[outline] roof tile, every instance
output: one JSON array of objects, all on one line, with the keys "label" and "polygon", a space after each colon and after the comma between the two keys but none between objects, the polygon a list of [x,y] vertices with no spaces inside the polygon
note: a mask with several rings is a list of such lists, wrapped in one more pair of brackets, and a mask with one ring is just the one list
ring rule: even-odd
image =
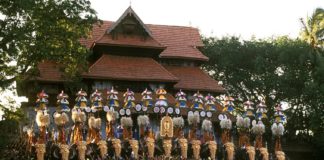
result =
[{"label": "roof tile", "polygon": [[92,78],[99,78],[119,80],[145,81],[164,81],[175,82],[178,80],[175,76],[170,73],[161,65],[151,58],[145,57],[139,57],[119,56],[113,55],[103,54],[101,58],[96,61],[89,69],[88,72],[83,74],[83,77]]},{"label": "roof tile", "polygon": [[40,81],[48,81],[57,82],[64,81],[63,77],[63,73],[60,71],[59,66],[57,63],[50,61],[44,61],[38,64],[39,73],[39,76],[35,78]]},{"label": "roof tile", "polygon": [[[208,57],[202,54],[197,48],[203,46],[198,29],[190,27],[180,26],[159,25],[147,24],[148,28],[149,28],[153,35],[152,40],[149,40],[149,44],[154,46],[160,44],[166,48],[160,55],[161,58],[179,58],[208,61]],[[87,39],[81,39],[80,42],[88,48],[92,47],[94,43],[98,42],[103,44],[103,42],[116,44],[120,43],[122,44],[126,43],[124,38],[120,42],[112,41],[110,36],[105,35],[107,30],[114,24],[114,22],[108,21],[103,21],[103,23],[101,26],[95,25],[91,34],[91,37]],[[137,45],[142,45],[144,46],[148,44],[143,43],[139,43],[131,42]],[[105,41],[101,42],[101,38],[105,38]]]},{"label": "roof tile", "polygon": [[117,39],[113,39],[111,35],[105,34],[105,35],[101,37],[98,41],[95,42],[98,44],[106,44],[124,46],[132,46],[139,47],[156,48],[165,48],[155,40],[153,38],[149,37],[147,39],[143,40],[143,38],[138,36],[132,35],[134,36],[128,36],[126,37],[122,35],[119,35]]},{"label": "roof tile", "polygon": [[176,89],[180,89],[196,91],[196,90],[214,92],[223,92],[225,91],[223,87],[219,85],[217,81],[213,79],[202,70],[200,68],[196,67],[192,67],[172,66],[166,66],[164,67],[174,75],[180,79],[179,82],[174,85],[175,90]]}]

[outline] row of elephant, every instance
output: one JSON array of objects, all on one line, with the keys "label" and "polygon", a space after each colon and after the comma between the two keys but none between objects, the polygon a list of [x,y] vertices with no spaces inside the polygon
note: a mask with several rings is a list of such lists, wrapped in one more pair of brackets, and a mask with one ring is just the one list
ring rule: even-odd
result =
[{"label": "row of elephant", "polygon": [[[224,145],[222,144],[218,144],[213,148],[211,148],[208,142],[198,145],[193,142],[187,144],[185,150],[179,139],[172,140],[172,147],[171,151],[170,156],[166,156],[165,150],[162,139],[155,142],[153,154],[154,154],[154,158],[150,156],[150,149],[149,144],[145,139],[138,141],[137,154],[134,153],[134,149],[132,145],[129,140],[119,141],[121,140],[117,139],[120,143],[118,147],[114,144],[114,140],[109,140],[105,141],[106,149],[105,153],[103,155],[101,149],[103,148],[98,144],[94,143],[90,143],[86,144],[84,150],[81,154],[85,154],[80,156],[80,150],[78,144],[74,144],[64,149],[68,149],[68,158],[63,158],[62,147],[58,144],[52,141],[48,141],[45,148],[44,153],[44,159],[49,160],[58,160],[62,159],[77,160],[89,159],[90,160],[107,160],[114,159],[112,160],[153,159],[194,159],[229,160],[267,160],[272,159],[283,160],[287,159],[282,151],[277,151],[274,156],[268,154],[268,150],[266,148],[262,148],[255,150],[253,146],[242,148],[235,148],[234,144],[229,142]],[[31,153],[31,157],[37,159],[37,144],[32,147]],[[182,153],[186,151],[186,154]]]}]

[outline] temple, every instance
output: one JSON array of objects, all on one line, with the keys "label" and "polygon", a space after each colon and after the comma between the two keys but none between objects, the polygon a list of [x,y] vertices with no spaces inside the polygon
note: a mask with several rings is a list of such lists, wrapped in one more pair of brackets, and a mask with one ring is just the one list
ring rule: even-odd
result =
[{"label": "temple", "polygon": [[[203,46],[198,29],[190,27],[144,24],[130,6],[116,22],[105,21],[100,25],[95,25],[89,39],[79,39],[82,44],[92,51],[86,71],[80,74],[82,80],[80,84],[64,78],[61,69],[62,64],[51,61],[43,61],[38,65],[39,73],[19,86],[24,87],[22,94],[28,95],[29,101],[24,108],[30,121],[25,123],[23,141],[29,158],[40,160],[49,159],[77,159],[81,160],[90,159],[180,159],[184,160],[191,159],[197,160],[202,159],[222,159],[231,160],[235,159],[264,160],[270,159],[266,141],[263,136],[267,119],[267,108],[264,102],[260,102],[256,107],[256,113],[254,113],[254,104],[249,101],[245,102],[242,110],[236,109],[234,97],[219,95],[226,92],[220,84],[201,69],[201,65],[209,60],[199,49]],[[275,148],[270,152],[280,160],[285,160],[285,155],[281,146],[281,138],[284,132],[285,117],[280,104],[276,108],[276,120],[271,128],[275,141]]]},{"label": "temple", "polygon": [[[190,27],[161,25],[144,24],[131,7],[129,7],[116,22],[109,21],[105,21],[100,25],[95,25],[89,39],[80,39],[81,43],[93,52],[89,59],[89,65],[87,71],[81,74],[84,90],[91,92],[97,89],[104,93],[113,87],[119,91],[124,91],[128,88],[135,92],[136,100],[140,98],[139,93],[146,89],[153,91],[162,86],[168,93],[168,99],[171,104],[175,104],[174,96],[180,89],[186,92],[189,97],[198,90],[203,93],[221,94],[225,92],[224,88],[219,84],[200,68],[200,65],[209,60],[199,49],[203,46],[198,29]],[[28,86],[36,86],[34,87],[28,87],[26,92],[32,104],[36,98],[36,92],[44,89],[52,98],[64,88],[67,81],[60,71],[60,65],[54,62],[48,61],[44,61],[38,65],[39,74],[27,83]],[[75,93],[67,93],[71,96]]]}]

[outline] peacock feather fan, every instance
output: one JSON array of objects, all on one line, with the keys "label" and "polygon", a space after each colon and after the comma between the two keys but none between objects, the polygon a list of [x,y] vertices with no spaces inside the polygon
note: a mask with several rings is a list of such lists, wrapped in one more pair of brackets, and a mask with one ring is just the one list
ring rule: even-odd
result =
[{"label": "peacock feather fan", "polygon": [[132,117],[122,117],[121,120],[121,124],[123,128],[131,128],[133,126],[133,122],[131,118]]},{"label": "peacock feather fan", "polygon": [[141,115],[137,117],[137,122],[139,126],[148,126],[150,124],[149,119],[150,118],[146,115]]},{"label": "peacock feather fan", "polygon": [[54,121],[56,125],[61,126],[65,124],[69,121],[69,118],[67,114],[63,112],[64,113],[54,113]]},{"label": "peacock feather fan", "polygon": [[203,119],[202,126],[202,130],[208,132],[212,132],[212,122],[209,120],[205,119],[204,121]]},{"label": "peacock feather fan", "polygon": [[200,118],[199,114],[193,114],[188,116],[188,121],[189,125],[196,124],[198,124],[200,122]]},{"label": "peacock feather fan", "polygon": [[282,123],[276,124],[278,123],[274,123],[271,128],[273,135],[278,136],[282,136],[284,132],[285,128],[284,130],[284,127]]},{"label": "peacock feather fan", "polygon": [[108,111],[106,115],[107,120],[110,121],[115,121],[118,117],[118,113],[115,111]]},{"label": "peacock feather fan", "polygon": [[36,122],[39,127],[41,127],[48,126],[50,123],[50,118],[48,114],[47,113],[40,110],[37,112],[36,118]]},{"label": "peacock feather fan", "polygon": [[97,129],[100,129],[101,127],[101,118],[96,118],[94,121],[94,126],[93,127]]},{"label": "peacock feather fan", "polygon": [[86,121],[86,117],[85,113],[79,110],[80,111],[76,110],[72,110],[72,118],[73,122],[76,122],[74,123],[79,122],[85,122]]},{"label": "peacock feather fan", "polygon": [[182,128],[184,125],[184,119],[181,117],[175,117],[172,119],[174,127],[177,128]]},{"label": "peacock feather fan", "polygon": [[223,119],[220,121],[220,125],[222,129],[231,129],[232,127],[232,121],[229,119]]},{"label": "peacock feather fan", "polygon": [[96,117],[93,116],[89,117],[88,122],[89,129],[90,128],[95,128],[95,122],[96,124],[95,119],[95,118]]}]

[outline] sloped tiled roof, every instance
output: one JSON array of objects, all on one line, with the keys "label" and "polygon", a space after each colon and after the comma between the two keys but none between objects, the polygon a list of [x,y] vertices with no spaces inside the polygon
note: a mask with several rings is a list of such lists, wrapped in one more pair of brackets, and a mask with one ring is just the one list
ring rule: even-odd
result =
[{"label": "sloped tiled roof", "polygon": [[[151,32],[153,37],[152,38],[157,41],[160,45],[167,48],[160,54],[160,58],[170,58],[187,59],[207,61],[209,58],[202,54],[197,48],[203,46],[199,33],[198,29],[196,28],[181,26],[156,25],[151,24],[147,24],[147,25]],[[90,48],[97,42],[102,43],[106,42],[108,43],[112,42],[111,38],[105,35],[107,30],[114,24],[114,22],[108,21],[103,21],[103,23],[101,26],[95,25],[91,34],[90,38],[86,39],[81,39],[80,42],[87,47]],[[105,38],[105,41],[101,41],[102,38]],[[119,42],[113,42],[116,44]]]},{"label": "sloped tiled roof", "polygon": [[178,78],[180,79],[179,82],[174,85],[175,90],[176,89],[180,89],[196,91],[198,90],[202,91],[217,92],[223,92],[225,91],[223,87],[219,85],[217,81],[213,79],[202,70],[200,68],[196,67],[192,67],[172,66],[165,66],[165,68]]},{"label": "sloped tiled roof", "polygon": [[161,65],[151,58],[145,57],[138,57],[120,56],[104,54],[88,69],[88,72],[81,75],[86,78],[110,79],[115,80],[121,80],[144,81],[159,81],[176,82],[178,79],[170,73]]},{"label": "sloped tiled roof", "polygon": [[147,37],[144,41],[142,37],[136,36],[128,36],[126,37],[122,35],[118,36],[118,39],[113,39],[111,34],[104,34],[100,39],[96,41],[96,44],[102,44],[124,46],[128,46],[146,48],[160,48],[162,49],[166,47],[164,47],[151,37]]},{"label": "sloped tiled roof", "polygon": [[[164,48],[163,46],[154,39],[150,30],[141,20],[130,6],[126,10],[119,19],[108,28],[107,29],[106,33],[101,36],[101,37],[94,42],[97,44],[116,45],[123,46],[133,46],[137,47],[156,48]],[[113,31],[117,29],[119,25],[120,26],[123,26],[124,21],[127,21],[127,17],[131,17],[135,20],[131,23],[142,29],[148,35],[144,37],[139,35],[134,34],[127,36],[121,33],[112,35]]]},{"label": "sloped tiled roof", "polygon": [[132,6],[128,7],[119,19],[107,30],[107,33],[109,33],[113,31],[119,24],[122,21],[128,16],[133,16],[136,20],[149,36],[153,36],[151,34],[151,32],[142,21],[131,7]]},{"label": "sloped tiled roof", "polygon": [[55,82],[60,82],[64,81],[63,77],[63,73],[60,71],[59,66],[57,63],[50,61],[44,61],[38,64],[39,73],[39,76],[35,78],[40,81]]},{"label": "sloped tiled roof", "polygon": [[[164,67],[151,58],[143,57],[131,57],[110,55],[104,54],[89,69],[87,73],[82,74],[82,77],[87,78],[103,79],[118,80],[141,81],[171,82],[178,82],[174,85],[174,89],[182,89],[187,90],[194,91],[201,90],[199,91],[218,92],[225,92],[224,88],[218,84],[218,82],[210,77],[202,70],[198,67],[169,66],[164,66]],[[55,82],[60,82],[64,81],[63,75],[60,71],[57,63],[45,61],[38,65],[40,73],[39,77],[36,79],[42,81]]]},{"label": "sloped tiled roof", "polygon": [[151,30],[153,34],[153,36],[158,42],[167,47],[160,55],[161,58],[176,58],[193,59],[207,61],[209,57],[207,57],[200,52],[196,47],[200,47],[203,46],[198,29],[190,27],[179,26],[157,25],[148,25]]}]

